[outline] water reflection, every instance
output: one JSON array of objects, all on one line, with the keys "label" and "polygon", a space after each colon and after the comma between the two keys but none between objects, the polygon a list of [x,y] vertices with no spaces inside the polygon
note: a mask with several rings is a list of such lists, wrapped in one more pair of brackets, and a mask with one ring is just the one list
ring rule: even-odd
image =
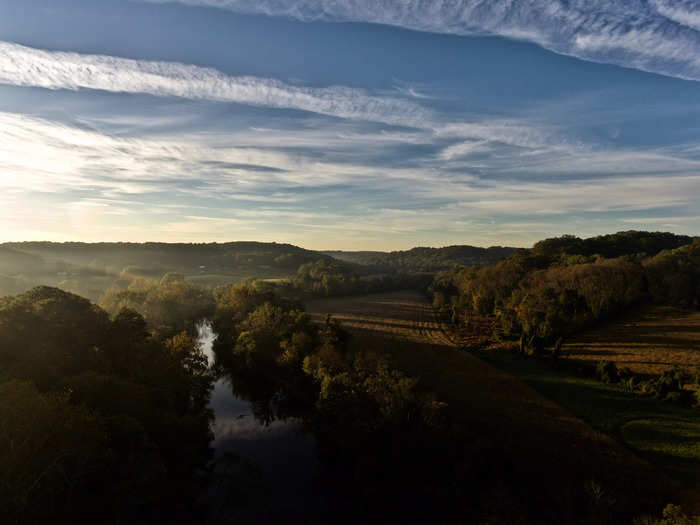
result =
[{"label": "water reflection", "polygon": [[227,370],[217,361],[214,349],[216,336],[209,322],[203,322],[198,328],[198,338],[211,367],[220,370],[210,400],[210,408],[214,411],[215,419],[212,429],[214,436],[213,446],[218,457],[230,452],[254,463],[262,474],[263,492],[277,494],[273,508],[267,508],[271,502],[257,504],[248,502],[256,508],[253,518],[267,521],[276,517],[304,514],[306,508],[311,505],[318,490],[317,483],[318,462],[314,437],[304,431],[301,419],[290,417],[286,410],[279,408],[285,406],[284,396],[280,396],[278,388],[268,377],[244,375],[236,378],[233,370]]},{"label": "water reflection", "polygon": [[197,327],[198,335],[198,339],[203,351],[207,357],[210,368],[214,365],[215,358],[213,349],[213,345],[216,339],[216,335],[213,329],[211,322],[207,320],[203,320]]},{"label": "water reflection", "polygon": [[[238,377],[238,385],[230,372],[222,371],[215,383],[209,405],[215,413],[215,420],[213,424],[214,446],[217,450],[228,441],[237,440],[254,440],[298,437],[293,435],[302,431],[300,420],[283,413],[284,397],[277,392],[277,387],[264,377],[251,378]],[[213,347],[216,337],[210,322],[206,321],[198,326],[198,339],[211,367],[215,367],[216,359]]]}]

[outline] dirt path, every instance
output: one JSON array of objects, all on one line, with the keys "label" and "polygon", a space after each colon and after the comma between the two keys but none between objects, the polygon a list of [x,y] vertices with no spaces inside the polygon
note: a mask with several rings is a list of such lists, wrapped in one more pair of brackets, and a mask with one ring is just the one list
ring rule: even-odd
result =
[{"label": "dirt path", "polygon": [[658,512],[666,503],[684,498],[671,486],[671,482],[621,444],[593,429],[581,420],[510,375],[457,348],[449,334],[444,331],[433,313],[432,307],[420,293],[403,291],[348,298],[314,300],[307,303],[307,311],[320,323],[328,313],[343,323],[353,334],[355,347],[385,353],[407,373],[421,379],[422,384],[436,393],[440,399],[447,402],[453,419],[465,434],[499,448],[529,469],[534,469],[533,482],[549,485],[570,491],[573,501],[591,484],[599,484],[606,495],[618,505],[639,505],[639,513],[654,509]]}]

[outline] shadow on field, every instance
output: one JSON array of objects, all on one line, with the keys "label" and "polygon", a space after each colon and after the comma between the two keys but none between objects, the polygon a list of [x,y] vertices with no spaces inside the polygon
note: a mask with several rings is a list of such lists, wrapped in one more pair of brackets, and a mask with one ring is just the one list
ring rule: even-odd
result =
[{"label": "shadow on field", "polygon": [[[560,388],[555,379],[538,378],[538,387],[547,397],[540,394],[510,374],[456,348],[440,336],[441,328],[435,321],[430,304],[420,295],[403,293],[378,297],[319,300],[310,305],[309,310],[319,322],[329,313],[341,320],[349,318],[348,327],[353,335],[350,345],[352,351],[369,351],[385,356],[407,375],[419,379],[419,387],[434,393],[440,401],[446,402],[453,435],[469,445],[475,454],[490,458],[493,466],[491,473],[485,472],[485,483],[499,484],[504,498],[530,498],[536,506],[548,504],[562,514],[571,513],[573,523],[577,512],[586,513],[582,508],[591,504],[589,490],[593,486],[606,505],[614,501],[615,512],[629,516],[656,512],[672,499],[676,489],[674,483],[613,439],[595,430],[550,399],[547,392]],[[593,386],[583,384],[557,395],[569,397],[572,407],[581,399],[581,407],[593,416],[594,412],[615,413],[633,404],[629,396],[597,392],[597,402],[591,406],[587,405]],[[367,324],[360,326],[352,321],[352,317],[356,312]],[[414,323],[408,327],[404,322],[412,316]],[[498,472],[498,480],[486,478]],[[616,432],[620,425],[615,422],[611,428]]]}]

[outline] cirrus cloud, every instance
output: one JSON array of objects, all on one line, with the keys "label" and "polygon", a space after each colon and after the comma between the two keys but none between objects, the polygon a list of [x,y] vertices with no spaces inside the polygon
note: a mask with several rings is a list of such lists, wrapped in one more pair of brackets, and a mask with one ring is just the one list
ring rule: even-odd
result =
[{"label": "cirrus cloud", "polygon": [[88,89],[130,93],[143,93],[158,96],[168,96],[245,104],[255,106],[295,109],[340,118],[355,119],[410,126],[422,124],[429,115],[427,110],[406,100],[396,98],[373,96],[362,90],[338,86],[320,88],[292,86],[277,80],[248,76],[229,76],[214,69],[181,63],[128,59],[105,55],[91,55],[69,52],[47,51],[0,41],[0,83],[11,85],[73,90]]},{"label": "cirrus cloud", "polygon": [[514,2],[510,0],[406,0],[399,2],[392,0],[299,0],[145,0],[155,3],[179,2],[183,4],[227,9],[235,12],[290,17],[301,21],[362,22],[391,25],[414,30],[461,35],[494,35],[530,41],[554,52],[596,62],[608,63],[691,80],[700,80],[700,7],[695,0],[526,0]]}]

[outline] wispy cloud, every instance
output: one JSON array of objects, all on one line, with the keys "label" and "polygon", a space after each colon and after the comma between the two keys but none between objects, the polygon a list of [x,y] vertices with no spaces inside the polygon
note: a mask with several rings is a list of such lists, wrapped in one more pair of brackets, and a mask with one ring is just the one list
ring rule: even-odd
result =
[{"label": "wispy cloud", "polygon": [[[276,109],[284,108],[295,109],[343,119],[373,122],[412,128],[425,132],[418,140],[440,139],[464,139],[494,141],[521,147],[535,147],[548,146],[562,142],[571,143],[560,129],[536,122],[520,120],[514,117],[509,119],[476,118],[470,122],[460,121],[456,115],[440,113],[420,104],[415,94],[404,97],[375,96],[363,90],[341,86],[318,88],[293,86],[273,79],[244,76],[228,76],[214,69],[179,63],[135,60],[103,55],[91,55],[69,52],[47,51],[0,41],[0,83],[18,86],[29,86],[55,90],[100,90],[122,93],[142,93],[157,96],[169,96],[218,102],[229,102]],[[384,130],[384,138],[396,137],[403,142],[416,141],[416,134],[392,131],[390,135]],[[165,125],[168,120],[152,119],[152,125]],[[112,117],[112,123],[119,121],[119,117]]]},{"label": "wispy cloud", "polygon": [[[0,221],[6,234],[21,238],[220,240],[249,238],[295,242],[312,247],[356,247],[399,248],[417,244],[509,242],[519,244],[564,231],[598,233],[617,226],[609,221],[599,228],[594,221],[616,213],[629,221],[621,225],[645,224],[633,218],[656,210],[673,209],[674,217],[695,216],[700,192],[697,162],[674,158],[669,152],[651,152],[638,161],[631,152],[578,150],[574,147],[535,148],[517,147],[519,153],[492,160],[501,176],[491,177],[471,168],[454,169],[475,154],[497,154],[498,143],[474,142],[471,151],[461,139],[442,156],[416,158],[414,167],[380,166],[360,163],[361,158],[322,156],[317,152],[331,149],[364,150],[371,141],[379,148],[390,146],[402,137],[389,134],[352,134],[312,128],[290,135],[284,130],[268,129],[264,134],[247,131],[127,138],[47,120],[0,112],[0,191],[2,202]],[[552,171],[546,181],[519,165],[533,155],[550,167],[558,156],[562,171]],[[652,171],[631,177],[618,171],[627,163],[632,170],[645,163],[666,171],[663,177]],[[289,151],[294,144],[315,145],[315,149]],[[446,140],[427,131],[417,135],[429,140]],[[689,230],[697,223],[690,220],[682,225]],[[584,224],[575,223],[580,216],[586,216]]]},{"label": "wispy cloud", "polygon": [[11,85],[73,90],[87,89],[145,94],[238,103],[248,105],[301,110],[334,117],[372,121],[409,126],[419,125],[429,117],[429,111],[407,100],[396,98],[373,96],[360,89],[336,86],[320,88],[294,86],[272,79],[244,76],[229,76],[214,69],[179,63],[127,59],[103,55],[89,55],[69,52],[47,51],[0,41],[0,82]]},{"label": "wispy cloud", "polygon": [[700,31],[700,7],[696,0],[652,0],[652,4],[660,14],[677,23]]},{"label": "wispy cloud", "polygon": [[184,4],[227,9],[238,12],[290,17],[304,21],[356,21],[391,25],[416,30],[463,35],[490,34],[534,42],[551,51],[592,61],[608,63],[694,80],[700,80],[700,8],[695,0],[571,0],[524,0],[515,2],[508,0],[434,0],[427,2],[423,0],[356,0],[352,1],[320,0],[287,1],[283,0],[147,0],[158,3],[177,1]]}]

